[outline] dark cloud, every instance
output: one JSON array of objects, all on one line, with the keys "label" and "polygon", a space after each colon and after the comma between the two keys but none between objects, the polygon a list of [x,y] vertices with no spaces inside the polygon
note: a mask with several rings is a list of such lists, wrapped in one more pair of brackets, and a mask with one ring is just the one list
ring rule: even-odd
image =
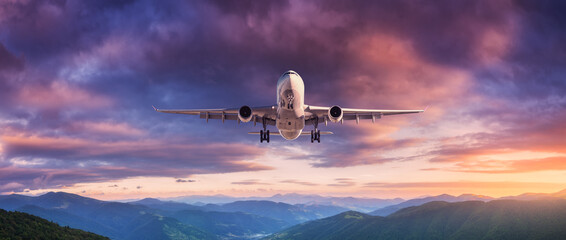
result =
[{"label": "dark cloud", "polygon": [[6,49],[4,45],[0,42],[0,71],[9,70],[22,70],[24,66],[24,60],[15,56]]},{"label": "dark cloud", "polygon": [[[206,126],[201,119],[155,113],[150,106],[182,108],[237,107],[241,105],[268,105],[273,103],[276,79],[286,69],[296,69],[305,80],[307,104],[397,108],[421,108],[431,103],[439,109],[437,119],[441,119],[446,110],[475,108],[457,117],[480,119],[489,125],[504,125],[501,132],[456,136],[446,144],[430,151],[427,156],[438,162],[464,161],[480,154],[530,149],[562,153],[566,143],[558,135],[563,132],[565,102],[563,96],[566,89],[563,67],[566,63],[564,4],[556,1],[443,1],[432,3],[409,1],[240,1],[236,3],[221,1],[91,1],[39,1],[0,2],[0,123],[2,142],[0,165],[0,188],[4,191],[139,176],[185,177],[192,174],[266,170],[271,168],[255,162],[268,150],[255,144],[257,139],[245,136],[235,141],[233,137],[251,129],[250,125],[210,123]],[[426,138],[397,139],[390,136],[408,123],[405,117],[379,122],[387,127],[361,128],[345,126],[333,136],[324,137],[325,144],[305,156],[293,156],[289,158],[309,160],[316,167],[343,167],[412,160],[409,158],[382,158],[383,152],[409,148],[427,142]]]},{"label": "dark cloud", "polygon": [[[335,128],[345,129],[346,133],[327,136],[323,136],[325,142],[330,144],[321,145],[310,151],[306,154],[291,154],[285,159],[294,160],[304,160],[309,161],[313,167],[329,168],[332,167],[347,167],[365,165],[382,164],[392,162],[407,161],[411,160],[411,157],[382,157],[385,152],[416,146],[424,141],[424,139],[391,139],[386,135],[398,128],[393,126],[375,125],[369,125],[372,123],[362,123],[365,125],[341,126]],[[379,137],[366,138],[367,131],[375,132]],[[390,127],[393,129],[385,130]]]},{"label": "dark cloud", "polygon": [[176,179],[176,182],[179,183],[189,183],[196,182],[196,180],[188,179]]}]

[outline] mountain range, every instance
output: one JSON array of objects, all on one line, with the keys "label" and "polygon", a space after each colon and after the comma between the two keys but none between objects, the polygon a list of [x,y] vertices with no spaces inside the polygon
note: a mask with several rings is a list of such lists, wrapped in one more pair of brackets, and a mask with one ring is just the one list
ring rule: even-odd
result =
[{"label": "mountain range", "polygon": [[296,224],[334,215],[349,210],[342,207],[318,205],[293,205],[268,201],[238,201],[222,205],[214,204],[208,204],[201,206],[196,206],[188,204],[154,199],[148,199],[127,203],[102,201],[73,194],[60,192],[56,193],[51,192],[37,197],[18,195],[6,195],[0,196],[0,208],[12,211],[24,212],[38,216],[62,225],[85,230],[115,239],[175,239],[187,237],[194,239],[249,239],[265,236]]},{"label": "mountain range", "polygon": [[[192,204],[148,198],[131,202],[108,202],[61,192],[55,193],[51,192],[37,197],[18,195],[0,195],[0,208],[11,211],[17,211],[32,214],[64,226],[81,229],[114,239],[258,239],[264,237],[268,239],[293,239],[298,235],[315,237],[319,239],[338,239],[331,236],[347,236],[342,234],[352,234],[359,232],[376,238],[386,236],[382,233],[401,234],[394,231],[396,227],[417,228],[411,224],[423,224],[429,221],[437,221],[439,225],[430,228],[445,236],[458,236],[460,230],[448,229],[434,229],[444,224],[451,226],[461,221],[460,217],[465,216],[465,222],[455,228],[462,229],[482,226],[496,218],[506,219],[506,213],[517,218],[513,221],[525,222],[529,226],[540,227],[529,220],[520,220],[525,216],[566,226],[566,222],[554,216],[539,216],[531,212],[522,212],[521,208],[530,209],[522,205],[527,201],[540,209],[556,206],[560,209],[552,209],[546,213],[561,212],[562,202],[566,196],[566,190],[550,194],[538,194],[530,193],[514,196],[499,198],[468,194],[458,196],[442,195],[413,199],[379,208],[364,205],[366,209],[375,209],[369,214],[351,211],[352,207],[342,207],[334,202],[326,202],[330,205],[319,204],[323,200],[292,204],[263,200],[242,200],[221,204],[204,203]],[[358,204],[364,200],[382,202],[375,199],[338,198],[340,204],[350,203]],[[310,195],[280,195],[279,199],[313,199],[318,197]],[[499,201],[514,207],[497,213]],[[419,229],[410,230],[416,234],[433,234]],[[487,231],[496,231],[498,229],[481,228]],[[492,223],[496,225],[508,227],[503,223]],[[422,222],[414,221],[410,219],[421,219]],[[467,203],[462,206],[455,203]],[[500,215],[488,215],[495,212]]]},{"label": "mountain range", "polygon": [[331,217],[300,224],[265,238],[267,240],[280,240],[287,239],[300,240],[305,239],[312,240],[323,239],[327,240],[340,239],[464,239],[566,239],[566,199],[549,198],[529,201],[511,200],[495,200],[487,202],[479,201],[470,201],[450,203],[442,201],[429,202],[420,206],[404,208],[386,217],[366,215],[358,212],[350,211]]},{"label": "mountain range", "polygon": [[401,209],[408,207],[417,206],[430,202],[436,201],[455,202],[470,201],[474,200],[481,201],[489,201],[495,198],[485,196],[469,194],[464,194],[456,197],[451,195],[446,194],[442,194],[437,196],[413,199],[397,204],[378,209],[367,214],[377,216],[386,216],[391,214]]},{"label": "mountain range", "polygon": [[470,194],[463,194],[459,196],[454,196],[446,194],[435,196],[420,198],[411,199],[400,203],[388,206],[372,211],[367,214],[377,216],[387,216],[399,210],[407,207],[418,206],[429,202],[438,201],[452,202],[473,201],[481,201],[485,202],[495,200],[534,200],[550,198],[559,198],[566,199],[566,189],[563,190],[555,193],[525,193],[520,195],[514,196],[507,196],[499,198],[495,198],[487,196]]},{"label": "mountain range", "polygon": [[386,199],[376,198],[335,197],[327,197],[313,194],[309,195],[306,195],[294,193],[289,193],[287,194],[276,194],[270,197],[234,197],[223,195],[219,195],[207,196],[199,195],[183,196],[171,198],[165,198],[161,200],[167,200],[186,203],[193,205],[218,204],[224,204],[239,201],[264,201],[281,202],[293,205],[297,204],[310,205],[320,205],[335,206],[363,212],[368,212],[391,205],[397,204],[406,201],[401,198]]}]

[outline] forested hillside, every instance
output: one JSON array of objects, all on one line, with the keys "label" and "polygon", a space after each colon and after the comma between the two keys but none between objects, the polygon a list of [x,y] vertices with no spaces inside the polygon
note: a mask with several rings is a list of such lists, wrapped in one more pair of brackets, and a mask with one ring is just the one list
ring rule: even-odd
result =
[{"label": "forested hillside", "polygon": [[18,212],[10,212],[0,209],[0,239],[10,239],[14,240],[21,239],[43,239],[41,240],[50,239],[72,239],[91,240],[108,239],[108,238],[84,231],[67,227],[62,227],[56,224],[46,220],[26,213]]}]

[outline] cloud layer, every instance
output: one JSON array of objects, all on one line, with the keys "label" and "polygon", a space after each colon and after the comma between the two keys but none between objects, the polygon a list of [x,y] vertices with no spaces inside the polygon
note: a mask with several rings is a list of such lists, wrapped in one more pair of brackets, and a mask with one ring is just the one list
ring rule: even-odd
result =
[{"label": "cloud layer", "polygon": [[[6,192],[146,176],[183,178],[196,174],[275,170],[261,161],[270,150],[243,134],[252,127],[210,124],[205,127],[200,119],[154,113],[150,105],[176,108],[238,107],[242,105],[273,105],[276,77],[288,68],[298,71],[305,81],[308,104],[413,109],[432,106],[424,116],[382,119],[375,125],[360,125],[330,126],[336,135],[327,137],[315,148],[299,146],[304,152],[280,153],[289,159],[309,161],[314,168],[335,168],[423,160],[431,163],[427,170],[498,174],[564,170],[566,158],[566,113],[566,49],[565,4],[554,1],[438,1],[431,5],[412,1],[239,1],[235,3],[220,1],[161,2],[149,0],[131,1],[3,1],[0,6],[0,191]],[[279,183],[313,186],[317,184],[299,179],[287,179]],[[338,177],[328,186],[345,187],[355,183]],[[533,156],[500,157],[515,152],[538,153]],[[263,184],[263,180],[251,178],[234,184]],[[409,126],[413,133],[403,132]]]}]

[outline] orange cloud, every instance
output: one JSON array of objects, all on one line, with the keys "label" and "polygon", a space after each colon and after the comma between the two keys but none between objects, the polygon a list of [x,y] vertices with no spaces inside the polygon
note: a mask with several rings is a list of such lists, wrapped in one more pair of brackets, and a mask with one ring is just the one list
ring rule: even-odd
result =
[{"label": "orange cloud", "polygon": [[483,173],[521,173],[554,170],[566,170],[566,157],[547,157],[549,158],[521,160],[497,160],[473,161],[460,163],[456,164],[456,167],[447,169],[451,171]]},{"label": "orange cloud", "polygon": [[384,182],[371,182],[364,184],[365,187],[372,188],[389,188],[393,189],[404,188],[419,188],[428,189],[432,188],[445,189],[515,189],[524,189],[529,188],[533,189],[552,188],[557,188],[564,187],[564,184],[558,183],[534,182],[492,182],[470,181],[455,181],[453,182]]}]

